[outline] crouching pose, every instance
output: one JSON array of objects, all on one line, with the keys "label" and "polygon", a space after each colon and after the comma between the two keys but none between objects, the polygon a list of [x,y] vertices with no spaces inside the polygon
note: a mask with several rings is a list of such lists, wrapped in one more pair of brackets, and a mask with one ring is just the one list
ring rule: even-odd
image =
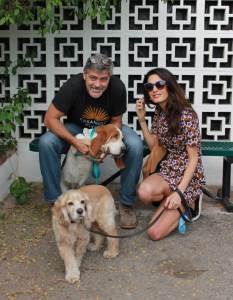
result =
[{"label": "crouching pose", "polygon": [[[178,208],[185,212],[186,208],[181,204],[181,198],[185,199],[189,207],[199,210],[194,218],[196,219],[200,216],[200,206],[202,198],[202,191],[205,185],[205,179],[202,162],[199,124],[197,115],[176,79],[174,75],[167,70],[162,68],[151,69],[145,76],[144,81],[144,98],[137,100],[136,105],[136,111],[141,128],[146,142],[149,148],[153,149],[155,135],[158,135],[159,142],[167,149],[167,154],[158,167],[150,176],[143,180],[138,189],[138,196],[145,204],[157,202],[158,207],[151,221],[152,222],[166,206],[166,210],[156,223],[148,229],[148,234],[151,239],[155,240],[159,240],[167,236],[178,226],[180,215]],[[151,129],[149,130],[145,119],[146,111],[146,106],[155,105],[155,112]]]}]

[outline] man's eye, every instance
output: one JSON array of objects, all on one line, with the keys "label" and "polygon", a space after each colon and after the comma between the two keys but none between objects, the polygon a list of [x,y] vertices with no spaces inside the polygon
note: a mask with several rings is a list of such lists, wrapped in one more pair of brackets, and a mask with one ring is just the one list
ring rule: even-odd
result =
[{"label": "man's eye", "polygon": [[107,82],[109,78],[107,77],[105,78],[101,78],[101,82]]}]

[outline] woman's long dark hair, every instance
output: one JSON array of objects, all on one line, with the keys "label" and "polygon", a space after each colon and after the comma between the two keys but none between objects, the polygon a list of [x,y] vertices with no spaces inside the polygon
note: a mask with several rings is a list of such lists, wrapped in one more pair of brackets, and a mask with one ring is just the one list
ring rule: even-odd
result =
[{"label": "woman's long dark hair", "polygon": [[[166,86],[168,93],[168,99],[165,111],[166,119],[168,123],[169,132],[171,135],[178,134],[181,117],[182,110],[186,108],[190,110],[194,114],[195,118],[197,115],[192,106],[189,100],[185,96],[184,90],[182,88],[178,83],[176,78],[171,72],[164,68],[156,68],[151,70],[145,75],[143,83],[144,84],[148,82],[148,78],[152,75],[158,75],[161,79],[166,81]],[[159,104],[154,104],[150,99],[149,94],[144,88],[144,98],[145,102],[150,108],[155,105],[156,106]]]}]

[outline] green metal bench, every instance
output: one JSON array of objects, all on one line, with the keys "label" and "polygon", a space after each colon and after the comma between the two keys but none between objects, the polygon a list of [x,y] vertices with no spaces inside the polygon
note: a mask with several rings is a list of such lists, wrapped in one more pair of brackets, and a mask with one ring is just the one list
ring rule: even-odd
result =
[{"label": "green metal bench", "polygon": [[229,212],[233,212],[233,204],[230,200],[231,182],[231,165],[233,162],[233,142],[211,141],[202,141],[201,146],[202,144],[202,152],[203,156],[222,156],[223,158],[222,187],[217,193],[217,199],[219,199],[224,206],[227,211]]},{"label": "green metal bench", "polygon": [[[202,153],[203,156],[223,156],[223,169],[222,184],[222,188],[218,190],[217,195],[217,199],[224,205],[225,209],[229,212],[233,212],[233,203],[230,202],[231,178],[231,165],[233,162],[233,142],[209,141],[201,141]],[[30,142],[29,147],[30,151],[37,152],[39,151],[39,137]],[[115,179],[120,176],[120,170],[114,174],[101,183],[101,185],[107,185]],[[150,151],[144,142],[144,152],[143,156],[146,157],[150,152]]]}]

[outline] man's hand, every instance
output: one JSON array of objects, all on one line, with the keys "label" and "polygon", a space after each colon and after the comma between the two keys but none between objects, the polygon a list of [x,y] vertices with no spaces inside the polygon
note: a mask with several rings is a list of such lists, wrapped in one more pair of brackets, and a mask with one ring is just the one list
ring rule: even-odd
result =
[{"label": "man's hand", "polygon": [[99,158],[93,158],[89,155],[84,155],[82,156],[89,159],[92,158],[92,160],[99,163],[103,163],[103,159],[108,155],[106,153],[102,153]]},{"label": "man's hand", "polygon": [[77,149],[77,151],[84,155],[88,155],[89,151],[90,141],[89,141],[85,139],[81,139],[79,140],[75,139],[75,144],[72,145]]}]

